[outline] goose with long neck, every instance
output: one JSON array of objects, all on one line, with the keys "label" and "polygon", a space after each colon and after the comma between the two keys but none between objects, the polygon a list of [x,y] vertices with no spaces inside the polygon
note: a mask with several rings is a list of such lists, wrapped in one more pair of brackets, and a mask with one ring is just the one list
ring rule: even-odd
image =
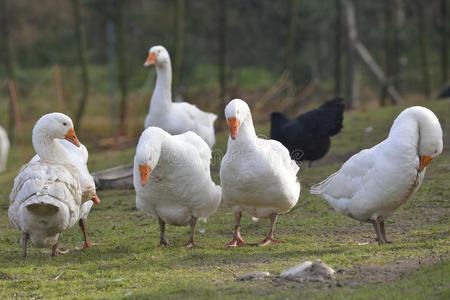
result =
[{"label": "goose with long neck", "polygon": [[290,157],[288,150],[279,141],[262,139],[257,137],[248,105],[242,99],[234,99],[225,107],[225,114],[230,131],[227,151],[221,162],[220,175],[224,204],[230,206],[235,214],[235,226],[233,240],[225,246],[234,247],[246,244],[240,233],[240,221],[244,211],[254,217],[261,218],[271,218],[271,228],[265,239],[257,244],[264,245],[285,241],[274,239],[274,229],[278,214],[289,211],[297,203],[300,192],[300,184],[297,178],[298,166]]},{"label": "goose with long neck", "polygon": [[152,95],[148,114],[145,120],[145,128],[152,126],[159,127],[171,134],[180,134],[188,131],[192,131],[198,134],[211,147],[215,144],[214,128],[213,123],[217,117],[215,114],[205,112],[200,110],[196,106],[186,102],[180,102],[172,103],[172,73],[170,57],[166,49],[162,46],[154,46],[149,50],[149,54],[144,66],[147,67],[154,65],[156,68],[157,79],[154,91]]},{"label": "goose with long neck", "polygon": [[338,212],[360,221],[373,223],[379,245],[391,242],[386,237],[385,220],[393,214],[395,210],[403,204],[418,190],[424,177],[428,164],[441,153],[443,148],[442,131],[439,121],[432,111],[423,107],[415,106],[406,109],[396,118],[388,136],[385,140],[371,148],[357,153],[344,163],[341,169],[323,181],[311,187],[311,193],[320,195],[330,203]]},{"label": "goose with long neck", "polygon": [[186,247],[195,246],[194,238],[195,228],[198,219],[206,218],[216,211],[220,203],[221,197],[221,188],[212,181],[210,174],[211,151],[206,142],[193,132],[188,132],[178,135],[172,135],[157,127],[148,127],[142,134],[139,140],[134,161],[134,167],[133,174],[136,193],[136,207],[141,210],[158,219],[160,228],[160,248],[169,244],[165,236],[165,223],[177,226],[191,225],[191,235]]},{"label": "goose with long neck", "polygon": [[52,255],[62,254],[58,247],[58,241],[62,231],[72,227],[79,217],[80,208],[83,203],[82,191],[79,178],[80,175],[76,167],[71,164],[70,153],[55,139],[65,139],[79,148],[80,144],[73,128],[72,120],[66,115],[59,113],[53,113],[42,116],[37,122],[33,130],[32,143],[40,159],[33,159],[23,167],[14,182],[14,186],[10,196],[11,205],[8,212],[11,223],[22,232],[23,257],[27,256],[27,246],[29,239],[35,247],[43,247],[52,246]]}]

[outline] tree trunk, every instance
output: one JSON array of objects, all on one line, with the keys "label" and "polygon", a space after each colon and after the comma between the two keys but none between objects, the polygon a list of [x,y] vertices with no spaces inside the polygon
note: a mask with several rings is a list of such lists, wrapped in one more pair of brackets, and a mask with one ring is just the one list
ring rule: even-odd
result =
[{"label": "tree trunk", "polygon": [[[9,28],[8,15],[7,0],[0,0],[0,39],[2,47],[2,51],[4,56],[4,61],[7,79],[14,81],[15,79],[15,74],[12,54],[10,42],[10,35]],[[14,124],[13,101],[10,96],[9,112],[8,121],[8,130],[9,136],[12,142],[14,139]]]},{"label": "tree trunk", "polygon": [[175,90],[179,87],[181,74],[181,70],[183,50],[183,42],[184,20],[184,10],[185,0],[176,0],[175,15],[175,42],[174,57],[173,80],[173,89]]},{"label": "tree trunk", "polygon": [[107,46],[107,55],[109,75],[109,80],[110,84],[109,88],[110,100],[110,116],[111,136],[117,136],[117,128],[118,130],[117,121],[117,114],[116,91],[116,79],[115,48],[115,31],[114,22],[109,18],[106,24]]},{"label": "tree trunk", "polygon": [[120,98],[119,121],[119,135],[124,135],[126,132],[126,125],[127,103],[127,86],[126,69],[125,36],[126,32],[125,31],[125,2],[120,0],[114,0],[114,15],[115,27],[117,30],[117,41],[116,45],[117,49],[118,67],[118,81],[120,89]]},{"label": "tree trunk", "polygon": [[85,37],[85,33],[83,23],[83,19],[81,9],[81,0],[73,0],[73,7],[75,26],[75,34],[77,45],[77,50],[79,58],[81,69],[81,79],[82,93],[77,112],[74,125],[79,132],[81,125],[81,121],[84,114],[86,105],[88,100],[89,84],[88,72],[87,65],[87,58]]},{"label": "tree trunk", "polygon": [[[393,72],[393,49],[394,37],[392,11],[392,5],[394,5],[393,0],[384,0],[384,42],[385,64],[385,70],[384,70],[387,82],[391,82],[394,75]],[[387,90],[387,83],[382,88],[380,100],[380,106],[386,106]]]},{"label": "tree trunk", "polygon": [[448,71],[449,67],[448,62],[448,55],[449,57],[448,48],[448,34],[449,36],[448,27],[447,4],[447,0],[441,0],[440,2],[441,10],[440,8],[441,14],[441,35],[442,43],[441,47],[442,69],[442,82],[444,85],[448,83],[449,78]]},{"label": "tree trunk", "polygon": [[359,90],[359,69],[357,61],[356,56],[355,50],[353,46],[353,41],[357,39],[356,25],[354,7],[351,0],[341,0],[341,4],[344,10],[344,14],[346,22],[347,32],[346,42],[347,60],[347,69],[346,102],[346,109],[353,109],[357,107],[358,98]]},{"label": "tree trunk", "polygon": [[293,69],[294,61],[293,62],[296,36],[297,20],[297,16],[299,8],[299,0],[291,0],[289,30],[288,38],[286,47],[285,68],[285,69],[289,71],[290,75],[294,74],[293,73]]},{"label": "tree trunk", "polygon": [[334,51],[335,55],[334,70],[334,93],[335,97],[340,97],[342,90],[341,85],[342,87],[341,80],[341,67],[342,55],[341,51],[342,47],[342,8],[340,0],[335,0],[335,11],[336,15],[335,20],[335,32]]},{"label": "tree trunk", "polygon": [[219,11],[218,34],[218,56],[219,76],[220,94],[220,98],[222,102],[223,106],[222,108],[224,109],[226,104],[227,90],[226,66],[227,40],[227,0],[219,0]]},{"label": "tree trunk", "polygon": [[424,9],[425,11],[425,6],[422,0],[416,0],[418,16],[418,25],[419,37],[420,53],[422,65],[422,70],[423,90],[426,97],[429,97],[431,93],[431,87],[429,71],[428,58],[428,54],[426,42],[426,27],[425,14]]},{"label": "tree trunk", "polygon": [[[348,54],[349,67],[348,65],[349,75],[347,79],[349,85],[348,90],[349,97],[357,95],[359,84],[359,72],[352,72],[351,69],[355,59],[354,54],[357,54],[362,61],[366,64],[375,78],[382,86],[386,86],[386,91],[392,98],[395,103],[403,103],[402,99],[393,85],[386,78],[382,70],[375,61],[365,46],[359,41],[356,27],[354,7],[351,0],[341,0],[344,9],[348,34],[347,43],[348,41],[347,49],[353,55]],[[349,98],[349,108],[355,107],[355,98]]]}]

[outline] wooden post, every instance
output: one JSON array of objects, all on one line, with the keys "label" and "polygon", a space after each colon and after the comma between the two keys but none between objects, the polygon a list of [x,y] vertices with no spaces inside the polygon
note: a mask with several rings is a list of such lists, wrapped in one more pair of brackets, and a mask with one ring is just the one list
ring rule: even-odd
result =
[{"label": "wooden post", "polygon": [[10,79],[8,82],[9,92],[12,106],[13,114],[19,136],[20,143],[23,157],[23,161],[26,162],[26,158],[25,145],[23,131],[20,115],[20,113],[18,107],[17,93],[14,80]]},{"label": "wooden post", "polygon": [[58,111],[63,112],[64,112],[63,90],[62,87],[61,80],[60,69],[58,64],[57,63],[54,67],[55,83],[57,96],[58,106]]},{"label": "wooden post", "polygon": [[[6,0],[0,0],[0,39],[2,48],[3,56],[2,61],[4,61],[6,72],[7,79],[14,81],[15,77],[14,67],[11,47],[10,42],[10,34],[9,30],[8,11]],[[11,99],[9,107],[9,115],[8,126],[9,136],[12,142],[14,139],[14,123],[13,104]]]}]

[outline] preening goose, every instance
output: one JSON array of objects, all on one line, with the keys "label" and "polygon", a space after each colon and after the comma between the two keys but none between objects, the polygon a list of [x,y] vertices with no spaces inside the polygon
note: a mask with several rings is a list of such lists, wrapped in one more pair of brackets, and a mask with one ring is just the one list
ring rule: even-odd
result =
[{"label": "preening goose", "polygon": [[215,114],[202,111],[194,105],[186,102],[172,102],[172,73],[170,57],[168,51],[162,46],[155,46],[149,49],[149,54],[144,66],[148,67],[155,64],[157,76],[156,85],[151,100],[148,114],[145,120],[145,128],[152,126],[159,127],[171,134],[180,134],[188,131],[192,131],[199,135],[211,148],[215,144],[214,126],[213,124],[217,117]]},{"label": "preening goose", "polygon": [[4,128],[0,126],[0,172],[4,171],[6,169],[7,163],[7,159],[10,145],[9,141],[8,136]]},{"label": "preening goose", "polygon": [[191,224],[191,236],[186,246],[195,246],[194,240],[195,226],[199,218],[206,218],[216,211],[220,203],[221,197],[221,188],[211,180],[210,169],[211,151],[206,142],[193,132],[188,132],[173,136],[158,127],[149,127],[142,134],[139,140],[134,161],[133,179],[136,192],[136,204],[137,208],[158,219],[160,227],[160,246],[167,246],[168,242],[165,236],[165,223],[180,226]]},{"label": "preening goose", "polygon": [[297,178],[298,166],[290,157],[289,152],[282,144],[277,141],[258,138],[256,135],[249,107],[243,100],[234,99],[225,107],[225,114],[230,130],[226,155],[222,159],[220,174],[224,204],[230,206],[235,214],[235,222],[234,239],[225,246],[234,247],[247,243],[241,237],[239,227],[242,212],[246,212],[256,218],[271,218],[271,229],[267,237],[258,245],[266,245],[271,243],[284,241],[274,239],[273,234],[277,214],[288,211],[296,205],[300,192],[300,184]]},{"label": "preening goose", "polygon": [[395,120],[388,137],[383,141],[372,148],[363,150],[353,156],[335,173],[322,182],[315,185],[311,188],[311,193],[320,195],[330,203],[339,213],[364,222],[371,222],[374,226],[379,244],[390,243],[386,236],[384,221],[393,214],[395,210],[403,204],[417,191],[424,177],[426,168],[429,162],[440,154],[443,148],[442,130],[438,120],[432,111],[424,107],[416,106],[404,110]]},{"label": "preening goose", "polygon": [[[72,120],[64,114],[58,113],[51,113],[40,118],[33,129],[32,140],[34,148],[40,159],[29,163],[22,167],[14,182],[14,186],[10,196],[11,203],[8,212],[11,223],[22,232],[22,245],[23,249],[22,256],[26,258],[28,239],[36,247],[52,247],[52,255],[63,254],[58,248],[58,241],[61,233],[71,227],[78,221],[83,198],[79,177],[81,177],[76,167],[71,164],[71,158],[67,150],[55,139],[66,139],[79,148],[80,144],[73,128]],[[85,201],[90,201],[87,197]]]},{"label": "preening goose", "polygon": [[[87,167],[88,156],[88,152],[85,146],[81,143],[77,146],[70,142],[64,139],[56,139],[57,142],[64,146],[69,154],[71,164],[77,168],[79,176],[78,178],[82,192],[82,201],[83,203],[80,209],[79,220],[79,226],[82,231],[85,242],[81,249],[90,247],[94,245],[89,240],[86,228],[86,219],[94,203],[99,205],[100,200],[96,193],[96,186],[93,177],[91,176]],[[39,155],[36,154],[30,162],[34,162],[40,160]]]}]

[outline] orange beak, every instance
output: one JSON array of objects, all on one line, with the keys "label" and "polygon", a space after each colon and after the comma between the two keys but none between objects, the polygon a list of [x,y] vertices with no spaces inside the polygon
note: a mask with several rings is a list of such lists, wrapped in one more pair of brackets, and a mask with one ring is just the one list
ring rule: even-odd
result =
[{"label": "orange beak", "polygon": [[145,67],[147,67],[154,64],[156,61],[156,54],[154,52],[150,52],[144,64]]},{"label": "orange beak", "polygon": [[140,178],[141,180],[141,185],[144,186],[147,184],[148,178],[151,171],[150,167],[147,165],[139,165]]},{"label": "orange beak", "polygon": [[100,204],[100,200],[96,193],[94,193],[93,197],[90,199],[96,204]]},{"label": "orange beak", "polygon": [[233,140],[236,139],[236,138],[238,134],[238,129],[240,125],[240,123],[236,117],[232,117],[227,119],[228,125],[230,129],[230,133],[231,137]]},{"label": "orange beak", "polygon": [[419,172],[423,171],[424,168],[431,162],[432,158],[430,157],[421,155],[419,158],[420,158]]},{"label": "orange beak", "polygon": [[70,142],[75,145],[75,146],[80,147],[80,143],[73,128],[71,128],[66,134],[64,138],[66,140]]}]

